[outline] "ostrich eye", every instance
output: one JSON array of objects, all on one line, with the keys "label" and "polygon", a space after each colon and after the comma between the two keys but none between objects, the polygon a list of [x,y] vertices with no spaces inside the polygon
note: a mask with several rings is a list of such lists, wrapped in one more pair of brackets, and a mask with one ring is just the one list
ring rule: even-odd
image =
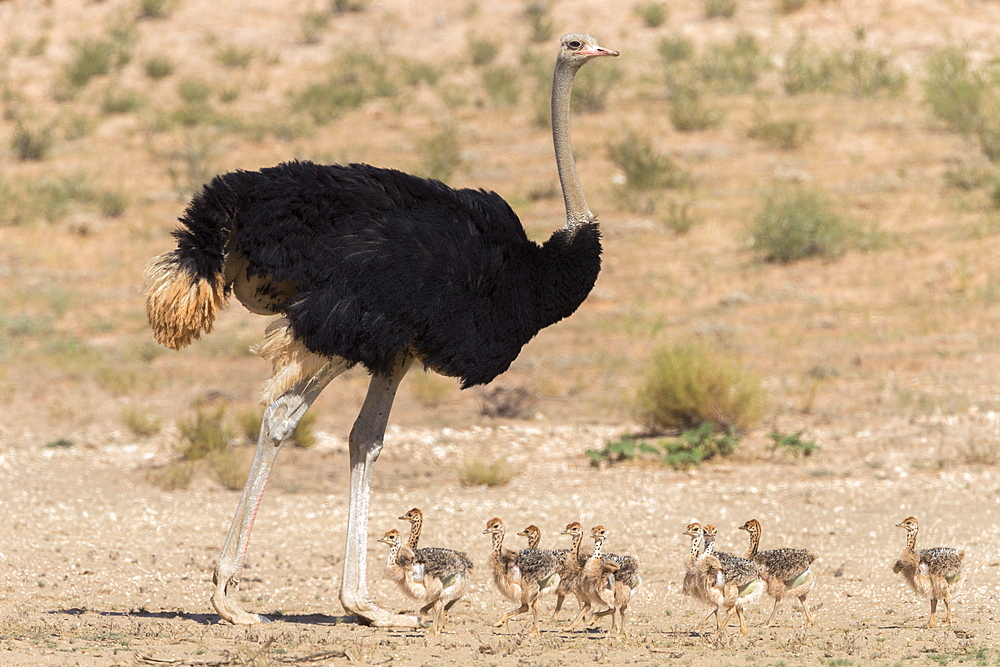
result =
[{"label": "ostrich eye", "polygon": [[582,44],[579,40],[574,40],[567,43],[570,48],[575,50],[581,48]]}]

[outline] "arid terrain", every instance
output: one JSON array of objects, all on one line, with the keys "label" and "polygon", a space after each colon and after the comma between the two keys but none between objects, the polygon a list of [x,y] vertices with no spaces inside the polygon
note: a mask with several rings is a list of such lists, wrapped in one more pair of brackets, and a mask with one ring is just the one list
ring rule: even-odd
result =
[{"label": "arid terrain", "polygon": [[[207,0],[7,1],[0,10],[0,665],[557,664],[911,665],[1000,664],[1000,300],[1000,37],[1000,1],[753,0],[672,2],[405,0],[211,2]],[[572,133],[581,177],[604,233],[604,267],[592,295],[572,317],[540,333],[492,388],[528,398],[510,416],[489,416],[498,396],[417,370],[403,382],[374,481],[368,578],[375,598],[393,610],[414,607],[382,574],[384,547],[374,540],[415,505],[427,515],[424,542],[466,550],[477,566],[472,591],[453,611],[444,635],[368,628],[344,617],[338,598],[347,505],[346,437],[368,382],[360,368],[331,384],[311,411],[314,445],[283,450],[259,514],[240,591],[244,606],[275,621],[247,628],[221,624],[209,602],[212,570],[236,503],[250,447],[232,444],[227,471],[181,461],[186,428],[204,413],[225,418],[234,444],[249,430],[267,364],[251,352],[268,321],[232,303],[210,335],[177,353],[152,343],[142,306],[143,266],[173,244],[170,233],[191,194],[215,173],[296,159],[373,163],[501,193],[517,211],[531,239],[544,240],[563,220],[545,113],[546,85],[560,33],[591,32],[622,57],[588,65],[579,78]],[[644,429],[633,406],[654,354],[663,344],[702,341],[760,376],[768,407],[731,456],[681,471],[648,459],[593,468],[585,452]],[[570,520],[609,528],[609,550],[639,557],[643,581],[629,610],[629,638],[608,637],[608,619],[569,633],[571,609],[532,638],[526,619],[492,627],[508,606],[489,580],[485,521],[503,517],[511,535],[532,522],[543,528],[543,548],[567,546],[559,532]],[[748,636],[694,633],[706,609],[680,593],[689,520],[716,523],[722,548],[742,553],[747,535],[736,528],[753,516],[765,526],[762,547],[795,546],[817,551],[816,626],[804,631],[798,602],[785,602],[776,628],[765,629],[769,599],[750,612]],[[815,192],[849,228],[841,249],[785,263],[768,260],[750,230],[769,197],[791,190]],[[905,541],[895,524],[910,514],[922,521],[918,546],[962,546],[967,579],[955,602],[953,627],[925,629],[929,608],[890,570]],[[499,486],[461,484],[463,467],[506,463],[512,479]],[[645,148],[658,175],[645,188],[620,155]],[[794,435],[820,448],[809,456],[773,449],[771,434]],[[930,83],[944,61],[962,63],[937,80],[971,82],[944,95]]]}]

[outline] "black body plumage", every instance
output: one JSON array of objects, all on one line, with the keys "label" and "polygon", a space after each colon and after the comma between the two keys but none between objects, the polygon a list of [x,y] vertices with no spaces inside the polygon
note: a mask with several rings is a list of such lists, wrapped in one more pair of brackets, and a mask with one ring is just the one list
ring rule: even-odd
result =
[{"label": "black body plumage", "polygon": [[320,165],[309,162],[290,162],[257,171],[236,171],[215,177],[190,203],[175,234],[178,241],[177,259],[192,276],[206,279],[221,272],[231,252],[246,261],[246,275],[260,281],[275,310],[288,317],[294,336],[313,352],[362,364],[372,373],[388,374],[399,354],[410,349],[426,365],[444,374],[461,378],[463,387],[486,383],[505,371],[536,332],[573,313],[594,286],[600,267],[600,234],[595,222],[559,229],[542,246],[528,239],[515,213],[499,195],[489,191],[450,188],[439,182],[369,165]]}]

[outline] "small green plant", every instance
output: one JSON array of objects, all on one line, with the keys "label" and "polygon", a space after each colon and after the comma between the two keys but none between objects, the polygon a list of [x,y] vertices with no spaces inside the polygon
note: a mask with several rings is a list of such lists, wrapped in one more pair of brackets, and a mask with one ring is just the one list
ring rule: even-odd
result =
[{"label": "small green plant", "polygon": [[793,13],[803,8],[808,0],[775,0],[775,7],[780,13],[787,14]]},{"label": "small green plant", "polygon": [[59,439],[46,443],[45,447],[51,449],[68,449],[73,447],[75,443],[71,440],[66,438],[59,438]]},{"label": "small green plant", "polygon": [[905,88],[907,80],[905,73],[893,64],[887,55],[864,49],[856,49],[844,56],[843,68],[850,84],[850,91],[855,97],[864,98],[876,97],[883,93],[892,96],[899,96]]},{"label": "small green plant", "polygon": [[772,432],[768,436],[772,441],[771,450],[785,452],[797,458],[803,457],[808,457],[820,449],[819,445],[814,441],[802,440],[803,430],[793,434],[787,435],[776,432]]},{"label": "small green plant", "polygon": [[194,106],[207,104],[212,95],[213,87],[203,80],[191,78],[184,78],[177,83],[177,91],[181,99],[185,104]]},{"label": "small green plant", "polygon": [[693,64],[695,76],[709,88],[719,93],[743,93],[751,89],[764,71],[770,67],[770,61],[753,35],[746,33],[742,33],[735,36],[732,42],[712,44]]},{"label": "small green plant", "polygon": [[591,465],[595,467],[601,467],[605,465],[612,465],[617,463],[634,461],[645,455],[658,457],[663,453],[656,445],[645,442],[641,442],[631,437],[625,437],[607,443],[603,449],[587,449],[585,453],[590,460]]},{"label": "small green plant", "polygon": [[668,209],[666,213],[662,218],[662,224],[674,233],[681,235],[685,234],[690,231],[697,221],[696,217],[691,213],[691,202],[683,201],[670,201],[668,205]]},{"label": "small green plant", "polygon": [[659,27],[665,23],[668,17],[668,10],[665,4],[653,1],[635,6],[634,10],[647,28],[655,28]]},{"label": "small green plant", "polygon": [[503,458],[488,460],[478,457],[469,457],[462,462],[457,471],[460,484],[467,487],[478,486],[496,487],[506,485],[519,473],[518,469]]},{"label": "small green plant", "polygon": [[622,75],[619,69],[612,63],[605,67],[588,70],[587,74],[578,78],[572,92],[574,109],[582,113],[594,113],[602,111],[606,108],[608,98],[616,84],[621,80]]},{"label": "small green plant", "polygon": [[703,0],[703,8],[704,16],[709,19],[722,18],[731,18],[735,15],[736,7],[736,0]]},{"label": "small green plant", "polygon": [[684,187],[690,184],[691,175],[677,165],[671,157],[656,150],[650,138],[635,132],[630,132],[625,138],[618,142],[608,145],[608,157],[624,173],[626,186],[634,191],[644,191]]},{"label": "small green plant", "polygon": [[326,124],[344,113],[361,105],[368,100],[377,97],[390,97],[396,94],[397,86],[385,62],[379,59],[364,55],[359,55],[345,59],[338,70],[325,81],[311,84],[301,91],[290,93],[292,110],[308,114],[316,124]]},{"label": "small green plant", "polygon": [[811,257],[836,258],[847,249],[853,230],[831,207],[821,192],[803,188],[795,188],[790,190],[769,195],[750,226],[754,249],[768,262],[787,263]]},{"label": "small green plant", "polygon": [[710,422],[724,430],[743,431],[757,423],[764,413],[766,402],[766,395],[759,375],[743,367],[739,361],[699,343],[687,342],[664,346],[656,351],[649,363],[647,372],[636,395],[634,406],[638,419],[652,431],[695,428]]},{"label": "small green plant", "polygon": [[154,56],[147,59],[143,65],[143,69],[147,77],[156,80],[162,79],[172,74],[175,70],[175,66],[173,62],[170,58],[163,56]]},{"label": "small green plant", "polygon": [[717,432],[715,424],[708,422],[682,432],[679,440],[663,442],[663,464],[673,468],[682,470],[696,467],[705,461],[717,457],[725,457],[731,455],[738,447],[739,439],[731,427],[720,433]]},{"label": "small green plant", "polygon": [[70,94],[86,86],[93,78],[107,74],[111,71],[114,64],[116,48],[112,42],[105,40],[90,38],[71,41],[72,58],[65,66],[63,72],[63,80]]}]

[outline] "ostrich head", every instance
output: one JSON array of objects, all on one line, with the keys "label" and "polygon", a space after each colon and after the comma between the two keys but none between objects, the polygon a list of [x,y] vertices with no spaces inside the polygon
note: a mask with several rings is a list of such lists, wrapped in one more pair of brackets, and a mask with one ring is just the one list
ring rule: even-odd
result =
[{"label": "ostrich head", "polygon": [[496,517],[491,519],[487,522],[486,527],[483,532],[483,534],[489,533],[495,535],[502,535],[504,532],[504,525],[501,519]]},{"label": "ostrich head", "polygon": [[403,515],[397,518],[401,520],[405,520],[411,523],[420,523],[422,520],[422,511],[418,508],[414,507]]},{"label": "ostrich head", "polygon": [[759,535],[761,531],[761,526],[759,522],[755,519],[750,519],[743,524],[738,529],[746,531],[752,535],[757,534]]},{"label": "ostrich head", "polygon": [[401,539],[399,531],[395,529],[391,529],[385,533],[383,537],[377,540],[380,543],[388,544],[391,547],[398,547],[401,543]]},{"label": "ostrich head", "polygon": [[896,527],[900,527],[905,529],[909,532],[915,532],[918,528],[918,520],[914,517],[911,516],[896,524],[895,523]]},{"label": "ostrich head", "polygon": [[518,533],[518,536],[525,537],[532,541],[535,537],[541,537],[541,531],[536,525],[532,524],[527,527],[523,530]]},{"label": "ostrich head", "polygon": [[562,534],[570,535],[575,537],[583,533],[581,524],[577,522],[570,522],[562,532]]},{"label": "ostrich head", "polygon": [[682,534],[688,536],[694,537],[702,534],[702,528],[701,523],[693,522],[688,524],[685,530]]}]

